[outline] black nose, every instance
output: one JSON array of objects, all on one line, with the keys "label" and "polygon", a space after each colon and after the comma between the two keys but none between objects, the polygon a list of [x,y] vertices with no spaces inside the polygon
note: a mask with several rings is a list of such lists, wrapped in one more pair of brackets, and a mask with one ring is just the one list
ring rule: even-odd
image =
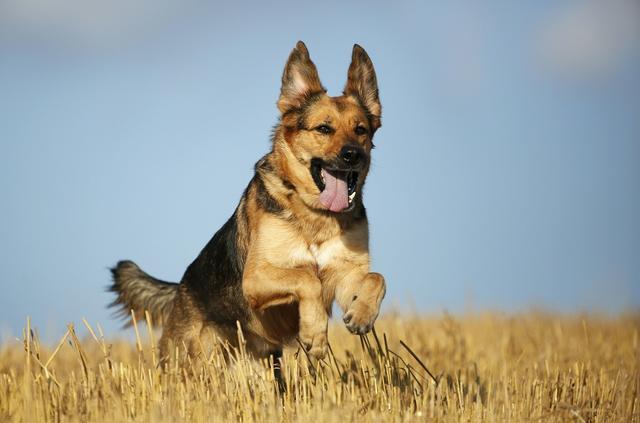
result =
[{"label": "black nose", "polygon": [[364,155],[364,153],[360,147],[348,145],[342,148],[340,152],[340,158],[346,163],[350,165],[355,165],[361,160]]}]

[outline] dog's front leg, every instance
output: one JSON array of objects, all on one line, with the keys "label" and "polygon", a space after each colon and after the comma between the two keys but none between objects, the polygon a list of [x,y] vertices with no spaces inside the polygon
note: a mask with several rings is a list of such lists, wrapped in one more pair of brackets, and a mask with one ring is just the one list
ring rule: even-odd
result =
[{"label": "dog's front leg", "polygon": [[386,291],[386,286],[384,277],[378,273],[353,272],[337,283],[335,292],[337,301],[345,313],[343,317],[344,322],[349,331],[355,334],[364,334],[370,331],[379,313],[380,305]]},{"label": "dog's front leg", "polygon": [[327,335],[328,315],[322,301],[322,286],[314,271],[311,267],[287,268],[281,268],[263,262],[256,266],[247,266],[243,281],[243,292],[253,310],[260,312],[270,307],[297,302],[299,306],[299,339],[311,356],[321,358],[325,355],[327,348]]}]

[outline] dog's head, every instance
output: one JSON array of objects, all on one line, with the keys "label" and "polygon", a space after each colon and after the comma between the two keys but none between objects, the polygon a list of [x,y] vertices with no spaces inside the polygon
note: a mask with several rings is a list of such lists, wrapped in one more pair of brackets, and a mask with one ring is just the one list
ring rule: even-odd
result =
[{"label": "dog's head", "polygon": [[335,212],[346,212],[354,209],[355,204],[361,201],[361,191],[370,166],[370,157],[373,146],[372,139],[376,130],[381,126],[381,107],[378,94],[377,81],[373,65],[365,50],[358,45],[354,45],[351,64],[348,71],[348,78],[342,96],[334,97],[328,96],[320,81],[317,70],[311,59],[304,43],[298,42],[289,57],[283,74],[281,92],[278,102],[281,117],[274,149],[280,158],[289,182],[293,184],[300,198],[310,207]]}]

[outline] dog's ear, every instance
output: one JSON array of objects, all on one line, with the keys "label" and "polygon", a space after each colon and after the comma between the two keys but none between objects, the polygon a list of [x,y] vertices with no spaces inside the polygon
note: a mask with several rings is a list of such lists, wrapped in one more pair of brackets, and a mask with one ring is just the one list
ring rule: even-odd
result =
[{"label": "dog's ear", "polygon": [[357,97],[367,109],[371,116],[371,120],[376,130],[381,124],[381,105],[378,92],[377,80],[373,64],[365,50],[356,43],[353,48],[352,59],[348,72],[348,79],[343,94]]},{"label": "dog's ear", "polygon": [[281,93],[277,104],[280,111],[284,113],[292,108],[300,107],[308,96],[321,92],[326,92],[320,81],[317,70],[314,64],[311,60],[307,49],[305,45],[302,41],[298,41],[295,48],[292,50],[285,67],[282,78]]}]

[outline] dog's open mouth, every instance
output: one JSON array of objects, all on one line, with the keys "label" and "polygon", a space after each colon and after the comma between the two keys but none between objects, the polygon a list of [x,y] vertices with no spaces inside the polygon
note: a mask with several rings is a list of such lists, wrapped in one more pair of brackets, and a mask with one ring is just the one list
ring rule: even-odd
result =
[{"label": "dog's open mouth", "polygon": [[351,170],[344,170],[332,169],[319,165],[311,167],[312,176],[321,193],[319,199],[321,204],[329,210],[335,212],[341,212],[351,208],[357,192],[358,173]]}]

